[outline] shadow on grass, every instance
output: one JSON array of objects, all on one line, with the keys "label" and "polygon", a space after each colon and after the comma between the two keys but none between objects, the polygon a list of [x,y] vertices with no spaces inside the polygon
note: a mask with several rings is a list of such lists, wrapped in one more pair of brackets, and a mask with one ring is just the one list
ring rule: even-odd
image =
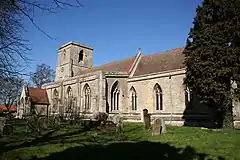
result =
[{"label": "shadow on grass", "polygon": [[[202,153],[197,153],[195,149],[187,145],[185,148],[176,148],[165,143],[157,143],[145,141],[144,142],[132,143],[126,142],[128,143],[114,143],[107,145],[84,145],[81,147],[75,147],[67,149],[61,152],[53,153],[48,156],[43,158],[39,158],[39,160],[48,160],[67,159],[71,160],[80,159],[102,159],[106,160],[110,159],[119,160],[117,159],[126,160],[130,160],[134,159],[143,160],[151,159],[172,160],[191,160],[195,159],[202,160],[206,160],[209,155]],[[224,157],[216,157],[220,160],[224,160]],[[37,159],[35,156],[31,159]]]},{"label": "shadow on grass", "polygon": [[85,130],[79,130],[72,132],[62,134],[54,136],[51,136],[58,130],[52,130],[48,132],[40,137],[34,139],[29,141],[15,144],[11,144],[4,142],[0,142],[0,155],[4,152],[12,151],[13,150],[23,148],[25,147],[36,146],[42,145],[46,143],[52,143],[50,142],[58,140],[61,141],[62,139],[66,139],[66,137],[67,137],[79,134],[85,132]]},{"label": "shadow on grass", "polygon": [[[126,160],[131,159],[145,160],[150,159],[162,159],[168,160],[172,159],[181,160],[194,160],[192,159],[204,160],[208,159],[212,156],[204,153],[198,153],[194,148],[190,146],[186,146],[185,148],[177,148],[166,143],[157,143],[145,141],[140,137],[142,136],[124,134],[124,135],[119,137],[115,133],[114,127],[108,129],[100,131],[93,129],[89,132],[83,129],[78,129],[67,133],[63,133],[58,135],[54,135],[56,130],[51,131],[40,137],[26,142],[22,142],[18,144],[14,144],[9,145],[6,143],[0,143],[0,155],[5,152],[11,151],[23,148],[34,146],[39,146],[47,144],[67,144],[72,146],[72,143],[77,144],[79,147],[72,147],[60,152],[52,153],[48,157],[38,158],[43,160],[54,159],[106,159],[104,160],[112,159],[116,160],[118,159],[122,159]],[[135,127],[133,126],[126,130],[125,133],[134,131],[135,130],[140,130],[141,127]],[[224,157],[214,157],[220,160],[224,160]],[[63,126],[62,130],[65,131],[65,130],[69,131],[70,128],[64,128]],[[39,159],[36,157],[30,157],[28,158]],[[126,141],[124,142],[117,142],[115,141]],[[23,152],[28,152],[27,149]]]}]

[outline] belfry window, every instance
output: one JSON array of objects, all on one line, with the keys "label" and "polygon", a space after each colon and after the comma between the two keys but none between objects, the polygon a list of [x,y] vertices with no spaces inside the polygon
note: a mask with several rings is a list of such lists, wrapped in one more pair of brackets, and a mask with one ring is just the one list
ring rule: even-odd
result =
[{"label": "belfry window", "polygon": [[66,59],[66,50],[64,48],[63,53],[63,57],[62,61],[65,61]]},{"label": "belfry window", "polygon": [[79,53],[79,55],[78,62],[79,62],[83,61],[84,53],[83,55],[83,51],[82,49]]}]

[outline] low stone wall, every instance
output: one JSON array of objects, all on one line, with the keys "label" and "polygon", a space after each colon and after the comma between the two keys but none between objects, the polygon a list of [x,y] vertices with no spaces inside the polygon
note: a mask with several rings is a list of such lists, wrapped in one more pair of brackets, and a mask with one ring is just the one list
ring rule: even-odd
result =
[{"label": "low stone wall", "polygon": [[151,121],[152,121],[157,118],[164,118],[166,124],[180,126],[193,126],[210,127],[214,127],[214,124],[212,118],[209,113],[191,114],[185,115],[181,113],[172,113],[174,114],[168,113],[152,113],[151,116]]},{"label": "low stone wall", "polygon": [[116,113],[109,113],[109,119],[112,119],[113,117],[118,115],[118,116],[122,117],[124,122],[141,122],[141,114],[139,113],[120,113],[122,114]]},{"label": "low stone wall", "polygon": [[234,126],[236,129],[240,129],[240,117],[234,117]]},{"label": "low stone wall", "polygon": [[[194,114],[184,115],[181,113],[173,113],[175,114],[167,113],[150,113],[151,117],[151,122],[152,122],[157,118],[164,118],[166,124],[170,125],[179,126],[193,126],[210,127],[214,127],[215,123],[214,125],[211,115],[207,113]],[[124,121],[127,122],[142,122],[142,117],[141,113],[121,113],[121,117],[122,116]],[[240,117],[235,117],[234,120],[234,127],[236,128],[240,128]],[[110,113],[109,116],[112,116],[117,114],[119,113]]]},{"label": "low stone wall", "polygon": [[[90,119],[94,119],[94,113],[92,112],[80,112],[77,114],[71,113],[67,113],[67,112],[63,114],[63,118],[66,120],[69,120],[77,118]],[[53,115],[55,114],[50,114]],[[56,113],[55,115],[57,115]]]}]

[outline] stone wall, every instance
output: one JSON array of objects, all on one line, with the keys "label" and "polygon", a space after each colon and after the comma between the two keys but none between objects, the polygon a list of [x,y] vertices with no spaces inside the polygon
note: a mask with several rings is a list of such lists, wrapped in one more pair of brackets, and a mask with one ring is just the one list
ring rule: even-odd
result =
[{"label": "stone wall", "polygon": [[[76,111],[77,109],[77,113],[81,114],[83,112],[87,113],[92,114],[99,111],[99,107],[103,105],[99,103],[102,102],[103,96],[103,94],[100,94],[100,89],[103,90],[103,86],[101,86],[106,84],[104,83],[100,85],[100,81],[102,81],[102,79],[100,79],[102,72],[93,72],[95,73],[91,73],[71,78],[65,79],[63,82],[59,81],[57,82],[44,85],[43,88],[47,88],[47,91],[50,102],[50,110],[53,106],[54,96],[54,90],[57,90],[59,94],[58,98],[60,99],[59,107],[63,107],[65,109],[66,106],[65,99],[67,96],[68,89],[71,88],[73,97],[74,97],[74,105]],[[83,100],[84,96],[84,90],[85,84],[89,86],[91,91],[90,94],[91,94],[90,99],[90,110],[87,110],[87,111],[83,109],[84,105]]]},{"label": "stone wall", "polygon": [[[141,114],[141,121],[143,121],[143,117],[142,112],[143,109],[147,109],[151,115],[153,121],[156,117],[163,117],[166,121],[166,123],[170,124],[183,125],[183,124],[187,125],[194,122],[194,125],[199,125],[197,121],[202,120],[201,124],[202,123],[206,123],[207,121],[211,121],[210,118],[212,116],[212,112],[211,108],[207,106],[200,103],[196,98],[192,99],[186,99],[185,92],[185,87],[183,83],[185,76],[185,70],[184,69],[180,70],[177,70],[169,72],[156,73],[151,75],[141,76],[130,78],[128,81],[128,92],[132,86],[136,90],[137,96],[137,111],[131,111],[131,97],[128,97],[128,113],[136,112]],[[154,86],[157,84],[159,84],[161,88],[163,96],[162,95],[163,101],[163,110],[156,110],[155,105],[155,97]],[[187,104],[191,101],[191,107]]]},{"label": "stone wall", "polygon": [[36,104],[34,105],[36,113],[36,114],[41,115],[47,115],[48,113],[48,105],[44,105]]},{"label": "stone wall", "polygon": [[[158,113],[156,112],[163,113],[161,112],[168,113],[181,113],[184,111],[185,107],[185,103],[184,101],[185,97],[183,83],[184,74],[183,75],[181,71],[177,72],[159,74],[156,76],[152,75],[144,77],[135,77],[128,80],[128,92],[132,86],[133,87],[134,87],[136,91],[137,95],[137,101],[138,103],[137,108],[137,112],[142,112],[143,109],[148,109],[149,113]],[[154,100],[155,93],[154,90],[154,85],[159,84],[162,90],[163,96],[163,110],[161,111],[157,111],[154,106],[155,101]],[[132,105],[129,102],[131,102],[132,101],[128,100],[128,104],[128,106]],[[128,107],[128,111],[130,111],[131,107]]]},{"label": "stone wall", "polygon": [[[183,80],[185,76],[185,69],[159,73],[142,76],[128,78],[127,73],[105,72],[99,71],[82,75],[76,77],[68,78],[63,81],[59,81],[42,86],[47,89],[50,102],[52,107],[52,103],[53,93],[55,89],[59,92],[60,107],[64,107],[64,98],[66,95],[68,87],[72,87],[73,96],[76,97],[76,106],[80,115],[83,111],[83,89],[86,84],[88,84],[91,90],[91,109],[86,114],[89,118],[93,116],[93,114],[99,111],[104,112],[109,112],[109,116],[111,117],[118,114],[123,117],[125,121],[139,122],[143,120],[143,116],[142,113],[143,109],[148,109],[153,121],[156,117],[163,117],[166,121],[167,124],[178,125],[198,125],[205,124],[209,126],[213,116],[212,108],[202,104],[194,96],[190,101],[186,103],[185,91],[185,87],[183,84]],[[113,85],[118,81],[120,90],[119,103],[119,111],[111,111],[111,92]],[[154,85],[159,84],[162,90],[163,96],[163,110],[160,111],[155,109]],[[132,111],[130,90],[133,86],[137,95],[137,110]],[[235,124],[240,122],[240,107],[239,103],[234,103]]]},{"label": "stone wall", "polygon": [[[109,109],[110,114],[112,112],[118,113],[127,112],[127,99],[128,95],[127,86],[127,76],[116,75],[112,74],[114,75],[106,75],[106,85],[107,89],[106,89],[104,94],[106,95],[107,106]],[[119,100],[119,110],[117,111],[111,111],[111,93],[114,83],[118,83],[120,91]]]},{"label": "stone wall", "polygon": [[[68,79],[68,77],[76,76],[80,69],[81,70],[88,69],[92,68],[92,60],[93,48],[90,47],[79,43],[74,42],[70,42],[66,44],[65,44],[59,48],[58,53],[58,57],[56,69],[56,74],[55,79],[56,81],[61,80]],[[79,59],[79,57],[81,50],[83,54],[82,60]]]}]

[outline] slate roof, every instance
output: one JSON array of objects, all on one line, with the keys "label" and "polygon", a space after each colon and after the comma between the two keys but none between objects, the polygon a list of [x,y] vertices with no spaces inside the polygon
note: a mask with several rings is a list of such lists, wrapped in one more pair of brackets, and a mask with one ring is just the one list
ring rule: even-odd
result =
[{"label": "slate roof", "polygon": [[47,94],[46,89],[36,88],[30,88],[32,87],[28,88],[29,96],[32,102],[32,103],[37,104],[44,104],[48,105],[49,104],[49,100]]},{"label": "slate roof", "polygon": [[93,69],[89,69],[83,70],[78,72],[77,75],[93,72],[102,70],[105,71],[122,72],[129,72],[129,69],[130,71],[132,65],[134,62],[136,56],[135,56],[121,60],[115,61],[110,63],[104,64],[100,66],[92,68]]},{"label": "slate roof", "polygon": [[137,68],[134,74],[134,76],[144,75],[147,74],[160,72],[178,69],[184,68],[185,67],[184,62],[184,56],[182,53],[184,49],[185,48],[176,48],[178,49],[168,50],[164,52],[154,54],[146,56],[143,56],[138,64]]}]

